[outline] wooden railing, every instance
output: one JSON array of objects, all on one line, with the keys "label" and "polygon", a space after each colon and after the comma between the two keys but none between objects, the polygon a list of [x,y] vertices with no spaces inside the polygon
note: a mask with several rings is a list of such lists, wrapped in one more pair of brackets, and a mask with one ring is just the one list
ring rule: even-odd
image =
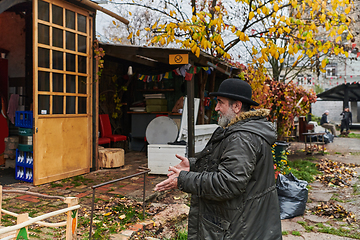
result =
[{"label": "wooden railing", "polygon": [[[34,224],[47,227],[55,227],[66,226],[66,240],[72,240],[77,238],[77,234],[78,210],[81,207],[78,204],[78,198],[74,197],[70,197],[52,196],[35,193],[27,191],[17,190],[3,190],[0,184],[0,207],[1,211],[0,216],[0,222],[1,220],[1,215],[4,214],[10,215],[17,218],[17,224],[13,226],[4,227],[0,229],[0,239],[29,239],[28,226]],[[63,201],[68,204],[68,207],[63,209],[44,214],[40,216],[33,218],[29,217],[28,213],[19,214],[2,209],[2,197],[3,193],[17,193],[36,196],[38,197],[52,199],[59,199]],[[43,222],[42,220],[59,215],[67,212],[67,220],[62,222],[54,223]]]}]

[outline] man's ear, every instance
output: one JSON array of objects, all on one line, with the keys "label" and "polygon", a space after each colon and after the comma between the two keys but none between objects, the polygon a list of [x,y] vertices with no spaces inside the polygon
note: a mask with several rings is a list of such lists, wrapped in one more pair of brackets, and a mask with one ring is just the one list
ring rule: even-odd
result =
[{"label": "man's ear", "polygon": [[242,102],[240,101],[236,101],[233,105],[233,111],[237,114],[241,112],[242,104]]}]

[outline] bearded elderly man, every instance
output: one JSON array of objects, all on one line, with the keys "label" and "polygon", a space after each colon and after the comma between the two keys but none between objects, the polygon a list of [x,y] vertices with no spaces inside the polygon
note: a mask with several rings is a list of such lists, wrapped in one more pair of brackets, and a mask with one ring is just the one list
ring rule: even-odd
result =
[{"label": "bearded elderly man", "polygon": [[266,120],[270,111],[264,109],[250,110],[251,105],[260,105],[251,99],[252,90],[249,84],[239,79],[226,79],[221,84],[218,91],[210,94],[217,97],[218,102],[215,109],[220,115],[218,122],[220,126],[214,133],[204,149],[193,159],[176,155],[181,161],[178,165],[169,168],[168,179],[158,184],[154,190],[161,191],[177,188],[191,194],[191,204],[188,222],[188,240],[199,240],[203,239],[210,240],[230,239],[235,240],[277,240],[282,239],[279,205],[275,182],[272,153],[271,148],[276,139],[276,134],[272,124]]}]

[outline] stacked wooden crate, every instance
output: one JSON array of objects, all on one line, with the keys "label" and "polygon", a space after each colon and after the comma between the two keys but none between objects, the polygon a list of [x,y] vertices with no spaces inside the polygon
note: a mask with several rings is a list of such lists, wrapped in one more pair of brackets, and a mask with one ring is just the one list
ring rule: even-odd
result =
[{"label": "stacked wooden crate", "polygon": [[146,111],[149,112],[167,112],[167,101],[164,94],[144,94],[145,99],[146,103]]}]

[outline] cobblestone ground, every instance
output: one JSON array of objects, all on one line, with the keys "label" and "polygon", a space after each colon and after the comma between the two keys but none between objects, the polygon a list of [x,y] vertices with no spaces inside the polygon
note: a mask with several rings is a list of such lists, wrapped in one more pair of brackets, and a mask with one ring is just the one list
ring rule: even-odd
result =
[{"label": "cobblestone ground", "polygon": [[[303,216],[285,220],[282,221],[282,230],[288,234],[283,236],[283,240],[296,240],[300,239],[313,240],[321,240],[326,239],[337,240],[360,239],[360,229],[359,220],[357,222],[349,223],[346,221],[337,220],[331,217],[320,217],[314,214],[313,208],[323,203],[327,203],[331,201],[344,207],[346,210],[354,213],[357,219],[360,219],[360,183],[359,176],[360,168],[355,168],[358,174],[355,178],[353,178],[349,187],[338,187],[328,186],[316,181],[310,184],[309,195],[305,213]],[[360,139],[339,137],[341,138],[335,138],[333,143],[326,144],[326,154],[322,155],[316,152],[312,155],[306,155],[304,151],[304,143],[296,142],[291,143],[291,149],[294,153],[289,156],[289,160],[295,160],[299,159],[308,160],[315,162],[319,162],[320,160],[325,158],[336,162],[360,164]],[[355,131],[358,135],[360,132]]]},{"label": "cobblestone ground", "polygon": [[[22,190],[55,196],[72,197],[78,197],[80,206],[79,215],[78,235],[80,239],[87,239],[89,231],[90,213],[92,201],[92,186],[116,179],[124,177],[141,171],[141,167],[146,169],[147,165],[147,160],[145,153],[135,152],[130,152],[126,154],[124,167],[112,169],[104,169],[79,176],[38,186],[23,182],[3,186],[3,190]],[[95,200],[95,217],[103,214],[104,208],[99,210],[99,206],[105,205],[117,198],[127,197],[134,200],[135,205],[139,205],[139,211],[143,211],[141,207],[142,202],[144,179],[143,175],[139,176],[103,186],[96,189]],[[67,205],[60,200],[46,199],[30,195],[24,195],[16,193],[4,193],[3,196],[2,208],[17,213],[29,212],[30,217],[35,217],[40,215],[67,207]],[[29,228],[30,239],[65,239],[65,227],[53,228],[41,227],[34,225]],[[156,198],[157,194],[152,190],[156,184],[165,179],[167,176],[151,175],[146,175],[146,199],[152,198]],[[3,215],[1,221],[3,226],[13,225],[16,221],[16,218],[8,215]],[[60,222],[66,220],[66,215],[64,214],[57,217],[50,218],[49,222]]]},{"label": "cobblestone ground", "polygon": [[[152,190],[155,185],[166,178],[166,176],[156,175],[148,175],[146,181],[147,217],[145,221],[135,217],[129,220],[127,224],[121,224],[122,215],[114,210],[110,211],[112,207],[120,205],[128,205],[135,206],[135,211],[138,216],[142,214],[143,177],[141,176],[106,185],[97,189],[95,197],[94,228],[99,229],[104,228],[103,235],[95,237],[96,239],[144,239],[151,236],[155,239],[170,239],[180,229],[186,228],[186,211],[190,196],[179,191],[172,191],[161,194],[156,193]],[[283,239],[335,239],[345,240],[348,232],[353,238],[360,239],[359,223],[349,223],[314,215],[310,210],[315,206],[330,199],[343,206],[348,210],[354,212],[357,218],[360,219],[360,182],[358,178],[354,178],[350,188],[337,188],[325,186],[319,182],[312,183],[309,192],[309,197],[306,214],[299,217],[282,221],[283,231],[288,233]],[[145,153],[135,152],[128,152],[125,156],[125,167],[113,169],[104,169],[79,176],[38,186],[34,186],[28,183],[18,183],[4,186],[4,189],[10,189],[25,190],[49,195],[78,197],[81,207],[79,211],[78,239],[88,239],[92,197],[92,186],[136,173],[147,166],[147,159]],[[335,161],[360,164],[360,139],[340,138],[335,138],[334,143],[326,144],[327,152],[324,156],[320,154],[308,155],[304,152],[304,143],[295,142],[291,143],[291,149],[293,153],[288,160],[305,159],[316,162],[323,158],[327,158]],[[60,200],[45,199],[28,195],[3,193],[2,208],[17,213],[29,212],[30,217],[35,217],[67,206]],[[65,227],[54,228],[42,227],[34,225],[29,228],[30,239],[65,239]],[[3,215],[1,221],[2,226],[12,225],[17,221],[14,217]],[[52,222],[65,221],[66,215],[62,215],[48,220]],[[105,222],[100,221],[105,215],[109,219]]]}]

